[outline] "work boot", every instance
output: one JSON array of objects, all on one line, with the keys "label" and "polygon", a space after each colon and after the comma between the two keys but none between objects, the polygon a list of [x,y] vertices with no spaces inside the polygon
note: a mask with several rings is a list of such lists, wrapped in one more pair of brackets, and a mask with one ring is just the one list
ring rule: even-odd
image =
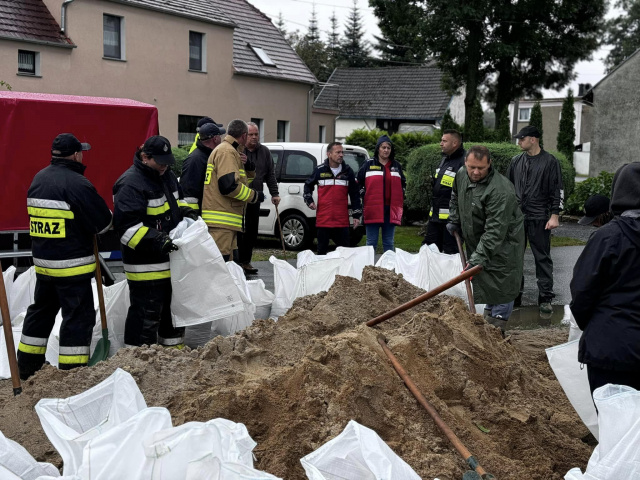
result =
[{"label": "work boot", "polygon": [[485,321],[488,321],[488,318],[491,317],[492,310],[487,308],[485,308],[483,314],[483,319],[484,317]]},{"label": "work boot", "polygon": [[541,302],[539,305],[539,312],[541,317],[544,318],[550,318],[553,312],[553,310],[552,306],[550,302]]},{"label": "work boot", "polygon": [[249,263],[245,263],[241,265],[241,266],[245,274],[256,274],[258,273],[258,269],[254,267]]},{"label": "work boot", "polygon": [[502,319],[500,316],[496,317],[488,316],[486,319],[487,323],[488,323],[500,329],[503,339],[505,336],[505,330],[507,322],[507,320]]}]

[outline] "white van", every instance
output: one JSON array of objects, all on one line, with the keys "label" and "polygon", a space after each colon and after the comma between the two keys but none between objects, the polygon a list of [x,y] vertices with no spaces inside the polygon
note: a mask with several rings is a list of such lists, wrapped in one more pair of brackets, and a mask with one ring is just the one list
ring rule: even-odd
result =
[{"label": "white van", "polygon": [[[286,248],[292,250],[301,250],[309,248],[315,237],[315,223],[316,211],[309,209],[305,203],[303,197],[305,180],[313,173],[314,168],[326,159],[327,144],[321,143],[271,142],[263,144],[270,150],[274,164],[276,178],[278,182],[281,201],[278,206]],[[260,205],[259,235],[279,236],[278,224],[275,207],[271,202],[271,198],[265,181],[264,187],[265,201]],[[357,146],[343,145],[344,155],[344,162],[352,168],[356,175],[362,165],[369,158],[366,149]],[[351,229],[351,246],[357,245],[364,235],[364,226],[356,229]],[[317,200],[317,187],[314,192],[314,199]]]}]

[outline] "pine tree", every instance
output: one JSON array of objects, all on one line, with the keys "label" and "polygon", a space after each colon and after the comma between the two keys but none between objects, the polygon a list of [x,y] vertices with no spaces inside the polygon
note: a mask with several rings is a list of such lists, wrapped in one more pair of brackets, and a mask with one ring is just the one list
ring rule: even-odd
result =
[{"label": "pine tree", "polygon": [[567,96],[563,103],[557,139],[557,147],[560,152],[564,154],[569,161],[573,162],[573,158],[575,135],[575,126],[574,128],[575,116],[573,91],[569,88]]},{"label": "pine tree", "polygon": [[315,2],[312,6],[311,18],[310,18],[308,30],[306,37],[310,42],[320,42],[320,37],[318,25],[317,14],[315,6]]},{"label": "pine tree", "polygon": [[539,101],[536,101],[531,111],[529,125],[536,126],[540,133],[540,137],[539,142],[541,149],[543,146],[543,126],[541,106]]},{"label": "pine tree", "polygon": [[460,127],[454,120],[450,113],[450,109],[447,109],[442,119],[441,124],[441,129],[442,131],[451,129],[459,131]]},{"label": "pine tree", "polygon": [[307,34],[302,37],[294,46],[295,51],[320,82],[325,82],[328,78],[331,72],[328,68],[328,52],[324,43],[320,38],[317,22],[317,16],[314,5],[312,11]]},{"label": "pine tree", "polygon": [[499,142],[507,142],[512,143],[512,139],[510,121],[509,115],[508,108],[502,109],[502,111],[497,122],[496,139]]},{"label": "pine tree", "polygon": [[362,18],[357,5],[357,0],[353,0],[353,6],[349,14],[345,28],[345,37],[342,42],[342,50],[345,60],[347,66],[352,67],[364,67],[371,66],[372,62],[370,58],[370,48],[367,41],[364,40],[364,36]]},{"label": "pine tree", "polygon": [[465,125],[465,141],[480,142],[484,140],[485,132],[484,127],[482,106],[479,99],[476,97],[470,116],[470,120],[468,128]]},{"label": "pine tree", "polygon": [[276,26],[280,32],[285,38],[285,40],[288,36],[288,33],[286,29],[286,25],[281,10],[278,15],[278,19],[275,23]]},{"label": "pine tree", "polygon": [[335,10],[330,18],[330,29],[328,36],[326,47],[328,58],[327,70],[331,73],[334,69],[344,65],[344,59],[341,48],[341,42],[339,30],[339,25]]},{"label": "pine tree", "polygon": [[618,0],[614,5],[617,9],[621,9],[624,11],[619,15],[606,21],[605,30],[604,43],[612,47],[605,59],[605,64],[609,72],[623,61],[640,47],[640,0]]}]

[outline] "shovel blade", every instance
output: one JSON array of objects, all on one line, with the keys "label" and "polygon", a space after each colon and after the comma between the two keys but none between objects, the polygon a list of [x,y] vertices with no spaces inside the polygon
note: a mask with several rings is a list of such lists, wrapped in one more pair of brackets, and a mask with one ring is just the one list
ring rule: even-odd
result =
[{"label": "shovel blade", "polygon": [[102,333],[102,338],[98,342],[95,349],[93,354],[90,359],[88,365],[93,366],[102,361],[107,360],[110,348],[110,341],[108,338],[108,330],[103,328]]}]

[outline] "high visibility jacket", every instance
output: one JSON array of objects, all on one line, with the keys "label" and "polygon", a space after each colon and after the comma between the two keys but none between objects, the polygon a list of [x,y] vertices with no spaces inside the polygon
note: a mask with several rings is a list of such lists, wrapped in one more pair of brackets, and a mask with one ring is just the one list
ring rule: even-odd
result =
[{"label": "high visibility jacket", "polygon": [[185,213],[191,210],[184,202],[181,189],[173,172],[168,169],[162,176],[155,170],[143,164],[136,153],[132,165],[116,182],[113,187],[114,203],[114,227],[120,238],[124,267],[127,279],[133,281],[170,280],[169,254],[163,254],[161,250],[167,235],[182,220]]},{"label": "high visibility jacket", "polygon": [[450,155],[444,155],[432,178],[432,196],[431,209],[429,215],[429,220],[435,222],[440,222],[447,223],[450,214],[449,207],[453,182],[458,171],[465,163],[465,150],[461,147]]},{"label": "high visibility jacket", "polygon": [[351,202],[351,211],[354,219],[359,219],[362,214],[358,185],[353,171],[346,163],[342,162],[342,169],[335,177],[326,158],[323,164],[316,167],[313,173],[306,181],[304,187],[304,199],[307,205],[313,204],[313,190],[318,184],[318,197],[316,215],[316,226],[327,228],[349,227],[349,198]]},{"label": "high visibility jacket", "polygon": [[243,231],[244,211],[246,203],[255,203],[258,197],[257,192],[247,186],[248,180],[255,177],[255,168],[246,171],[241,161],[238,149],[239,145],[233,137],[227,135],[223,141],[213,151],[208,160],[204,184],[202,208],[202,217],[208,226],[236,231]]},{"label": "high visibility jacket", "polygon": [[180,184],[182,188],[184,199],[188,206],[200,213],[202,204],[203,190],[208,159],[213,149],[207,147],[200,142],[197,142],[197,148],[191,152],[184,161],[180,178]]},{"label": "high visibility jacket", "polygon": [[[386,184],[385,167],[374,157],[363,164],[358,174],[358,182],[360,186],[360,194],[363,198],[364,224],[380,223],[384,223],[385,191]],[[390,168],[391,192],[390,205],[390,223],[400,225],[402,220],[403,210],[404,194],[406,186],[406,180],[401,165],[396,160],[389,160],[392,162]]]},{"label": "high visibility jacket", "polygon": [[44,280],[76,280],[93,276],[96,260],[93,254],[93,235],[106,232],[111,225],[112,217],[111,212],[92,184],[83,174],[87,166],[71,160],[53,157],[50,165],[36,174],[28,191],[27,206],[30,222],[30,232],[34,265],[38,278]]}]

